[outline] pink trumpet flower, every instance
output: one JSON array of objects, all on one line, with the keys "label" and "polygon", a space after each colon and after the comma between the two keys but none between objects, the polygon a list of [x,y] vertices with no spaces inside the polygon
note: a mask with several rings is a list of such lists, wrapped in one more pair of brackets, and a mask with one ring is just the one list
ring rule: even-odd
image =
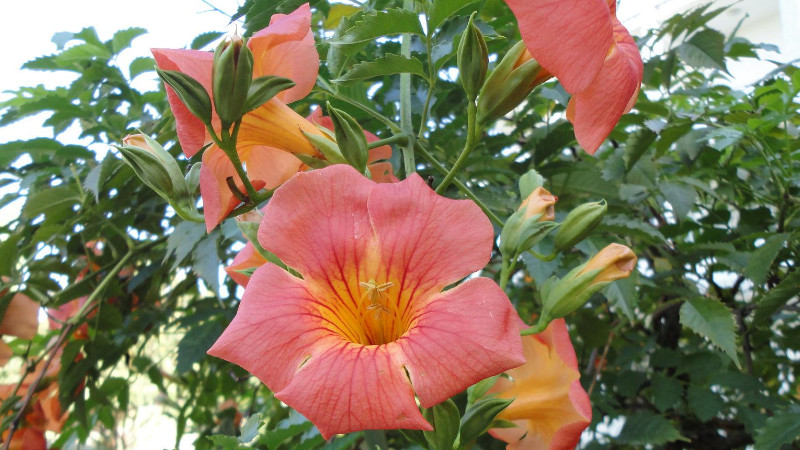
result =
[{"label": "pink trumpet flower", "polygon": [[637,46],[630,34],[616,17],[616,0],[505,0],[517,19],[522,37],[531,56],[542,66],[544,71],[555,76],[572,96],[567,109],[567,118],[573,123],[577,141],[588,153],[593,154],[617,124],[622,115],[630,111],[637,98],[643,75],[643,63]]},{"label": "pink trumpet flower", "polygon": [[258,235],[261,245],[303,276],[298,278],[270,263],[260,266],[249,281],[236,316],[208,353],[242,366],[266,384],[280,400],[297,410],[317,426],[323,437],[365,429],[433,429],[420,413],[415,396],[422,407],[432,407],[480,380],[524,363],[517,314],[503,291],[491,279],[475,277],[443,292],[444,288],[483,268],[490,258],[494,233],[490,222],[473,202],[438,197],[417,174],[399,183],[375,183],[348,166],[334,165],[323,169],[300,173],[280,187],[265,208]]}]

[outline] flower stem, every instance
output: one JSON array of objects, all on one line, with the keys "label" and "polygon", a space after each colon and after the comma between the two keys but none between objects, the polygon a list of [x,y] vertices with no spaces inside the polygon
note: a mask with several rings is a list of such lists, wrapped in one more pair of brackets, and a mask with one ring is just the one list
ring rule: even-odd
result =
[{"label": "flower stem", "polygon": [[447,174],[436,190],[437,193],[442,194],[453,180],[458,172],[462,167],[477,144],[478,138],[481,131],[478,126],[476,118],[477,108],[474,101],[468,102],[468,120],[467,139],[464,148],[453,166]]},{"label": "flower stem", "polygon": [[[416,169],[414,154],[414,146],[412,116],[411,93],[411,73],[400,73],[400,126],[403,132],[412,137],[406,145],[402,147],[405,172],[407,177],[414,173]],[[410,34],[404,34],[402,38],[401,49],[401,55],[405,57],[410,57],[411,53],[411,40],[412,38]],[[403,8],[413,12],[414,8],[414,0],[404,0],[403,4]]]},{"label": "flower stem", "polygon": [[241,120],[234,125],[233,133],[229,133],[226,129],[221,130],[222,137],[217,136],[210,124],[207,124],[206,127],[211,137],[217,145],[228,157],[244,186],[250,201],[253,202],[258,198],[258,194],[248,177],[245,171],[236,149],[236,141]]},{"label": "flower stem", "polygon": [[508,259],[504,257],[502,261],[501,272],[499,285],[501,289],[505,291],[506,287],[511,276],[512,275],[516,265],[516,256],[512,259]]},{"label": "flower stem", "polygon": [[[454,177],[452,183],[457,186],[460,191],[467,197],[477,204],[489,218],[493,222],[500,227],[505,223],[492,211],[462,182],[458,179]],[[445,175],[449,172],[447,169],[429,153],[418,140],[415,145],[416,152],[429,162],[434,169]]]},{"label": "flower stem", "polygon": [[386,145],[397,144],[402,146],[407,145],[409,140],[407,135],[400,133],[401,134],[396,134],[388,138],[382,139],[368,144],[368,148],[371,149],[377,148]]}]

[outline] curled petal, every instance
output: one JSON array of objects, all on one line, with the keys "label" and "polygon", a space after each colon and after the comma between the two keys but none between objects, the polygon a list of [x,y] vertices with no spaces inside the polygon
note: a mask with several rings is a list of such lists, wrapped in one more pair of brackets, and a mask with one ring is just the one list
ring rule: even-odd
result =
[{"label": "curled petal", "polygon": [[604,63],[606,56],[614,41],[612,34],[611,12],[605,0],[505,0],[518,22],[523,41],[534,58],[551,73],[556,76],[568,92],[574,93],[587,89],[594,80]]},{"label": "curled petal", "polygon": [[241,286],[246,287],[250,278],[250,277],[238,271],[247,269],[260,267],[266,263],[266,260],[261,256],[252,243],[248,242],[245,246],[236,256],[231,265],[226,267],[225,269],[228,274],[235,282]]},{"label": "curled petal", "polygon": [[310,29],[311,11],[307,2],[288,15],[276,14],[272,16],[268,27],[254,34],[248,41],[248,46],[254,54],[254,78],[266,75],[276,75],[291,79],[297,84],[293,87],[280,93],[275,97],[285,103],[291,103],[308,95],[316,82],[319,62],[319,58],[312,33]]},{"label": "curled petal", "polygon": [[614,37],[616,41],[595,80],[587,89],[576,93],[570,100],[567,110],[567,117],[574,125],[576,139],[588,153],[593,154],[613,129],[621,117],[631,109],[636,100],[643,75],[643,64],[636,43],[624,27],[616,18],[612,18],[614,23]]}]

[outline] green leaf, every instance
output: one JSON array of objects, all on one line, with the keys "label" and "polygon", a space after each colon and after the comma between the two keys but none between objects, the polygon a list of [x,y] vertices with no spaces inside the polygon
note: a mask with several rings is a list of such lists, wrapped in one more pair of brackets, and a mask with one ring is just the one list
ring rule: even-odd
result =
[{"label": "green leaf", "polygon": [[461,442],[466,443],[476,439],[488,429],[494,420],[496,416],[512,403],[514,399],[492,398],[487,398],[477,402],[469,407],[466,411],[461,421]]},{"label": "green leaf", "polygon": [[692,187],[682,184],[667,181],[657,184],[664,198],[671,204],[676,219],[680,221],[685,219],[693,208],[697,196],[696,191]]},{"label": "green leaf", "polygon": [[611,216],[606,216],[599,228],[606,229],[617,232],[621,234],[633,234],[638,236],[647,238],[655,242],[662,243],[666,242],[666,237],[657,229],[645,222],[638,220],[633,220],[624,215],[615,215]]},{"label": "green leaf", "polygon": [[630,170],[653,143],[657,137],[657,134],[649,129],[643,128],[630,135],[625,144],[623,158],[626,170]]},{"label": "green leaf", "polygon": [[282,420],[274,430],[266,430],[263,434],[262,439],[267,446],[269,450],[277,450],[280,445],[285,441],[312,429],[313,425],[298,413],[292,411],[287,419]]},{"label": "green leaf", "polygon": [[747,277],[751,279],[756,286],[763,284],[766,280],[769,270],[781,249],[786,241],[792,235],[789,233],[782,233],[769,236],[763,245],[755,250],[751,255],[744,273]]},{"label": "green leaf", "polygon": [[64,158],[76,158],[87,159],[91,158],[94,154],[83,147],[75,145],[65,145],[56,140],[47,138],[36,138],[30,140],[20,141],[16,141],[0,144],[0,166],[7,166],[14,162],[18,157],[24,154],[30,154],[34,160],[45,159],[50,159],[54,156],[60,156]]},{"label": "green leaf", "polygon": [[428,21],[429,33],[436,29],[447,19],[461,10],[466,8],[476,1],[454,0],[435,0],[432,5],[428,15]]},{"label": "green leaf", "polygon": [[112,53],[117,54],[126,48],[130,46],[131,42],[137,37],[147,33],[146,29],[138,27],[135,27],[117,31],[112,38],[111,43]]},{"label": "green leaf", "polygon": [[679,56],[688,64],[696,68],[704,68],[717,69],[726,72],[724,44],[725,38],[723,34],[713,29],[706,29],[693,35],[690,39],[679,46],[678,51]]},{"label": "green leaf", "polygon": [[614,306],[623,312],[630,322],[633,322],[637,319],[634,313],[637,303],[635,285],[629,277],[625,279],[617,280],[609,284],[605,289],[604,294]]},{"label": "green leaf", "polygon": [[705,422],[718,415],[724,409],[724,403],[718,394],[714,392],[708,387],[702,387],[694,385],[689,385],[687,396],[689,405],[696,415],[701,421]]},{"label": "green leaf", "polygon": [[367,43],[384,36],[408,33],[420,35],[424,35],[418,16],[414,12],[399,8],[379,11],[374,11],[367,13],[349,29],[337,41],[332,41],[330,45],[345,46],[350,53],[356,51]]},{"label": "green leaf", "polygon": [[797,441],[800,436],[800,412],[796,411],[790,411],[777,414],[767,419],[765,426],[760,430],[755,438],[755,450],[775,450],[779,449],[784,445]]},{"label": "green leaf", "polygon": [[141,74],[150,71],[155,71],[155,62],[153,58],[149,57],[138,57],[132,61],[129,67],[130,79],[132,80]]},{"label": "green leaf", "polygon": [[473,404],[479,399],[483,397],[490,388],[496,383],[498,376],[494,376],[482,380],[469,387],[467,390],[468,400],[468,404]]},{"label": "green leaf", "polygon": [[198,362],[204,358],[208,350],[222,333],[223,329],[220,323],[212,321],[192,325],[178,344],[177,353],[176,372],[181,375],[191,370],[194,363]]},{"label": "green leaf", "polygon": [[451,450],[459,432],[460,414],[458,408],[450,398],[441,403],[423,411],[423,417],[435,428],[431,431],[423,431],[424,436],[432,450]]},{"label": "green leaf", "polygon": [[661,373],[654,373],[651,386],[651,390],[653,398],[653,405],[662,413],[676,404],[681,399],[683,392],[682,383],[674,378],[668,377]]},{"label": "green leaf", "polygon": [[645,412],[641,412],[626,418],[625,424],[618,438],[619,441],[637,446],[642,446],[646,444],[659,445],[678,440],[686,441],[675,426],[668,420],[662,416]]},{"label": "green leaf", "polygon": [[[765,294],[756,300],[756,311],[754,321],[758,323],[762,323],[769,319],[772,314],[781,307],[785,305],[789,300],[797,296],[799,291],[798,286],[800,286],[800,270],[795,270],[774,287]],[[0,250],[0,254],[4,253]]]},{"label": "green leaf", "polygon": [[194,38],[190,46],[190,48],[195,50],[199,50],[224,35],[224,33],[220,32],[207,32],[201,34]]},{"label": "green leaf", "polygon": [[217,251],[217,234],[215,233],[207,236],[198,242],[193,254],[193,271],[203,279],[211,290],[219,296],[220,281],[219,280],[219,272],[220,260]]},{"label": "green leaf", "polygon": [[70,208],[81,201],[80,193],[71,185],[62,185],[35,192],[29,195],[22,211],[23,217],[31,219],[43,213],[48,214],[53,214],[66,208]]},{"label": "green leaf", "polygon": [[683,325],[688,327],[701,336],[708,339],[722,350],[741,368],[736,351],[736,342],[735,323],[731,312],[725,305],[718,301],[710,298],[700,297],[685,302],[680,308],[680,320]]},{"label": "green leaf", "polygon": [[239,447],[239,442],[235,436],[225,435],[221,434],[217,434],[206,437],[215,445],[215,448],[220,448],[224,450],[237,450]]},{"label": "green leaf", "polygon": [[359,7],[352,5],[340,3],[336,3],[331,5],[329,12],[323,24],[323,28],[327,30],[333,30],[338,27],[342,20],[352,15],[361,10]]},{"label": "green leaf", "polygon": [[359,63],[341,77],[332,81],[339,83],[345,83],[359,81],[375,77],[404,73],[409,73],[421,76],[427,80],[427,75],[424,70],[423,63],[414,57],[406,57],[393,54],[389,54],[371,61]]},{"label": "green leaf", "polygon": [[99,195],[105,182],[109,179],[110,175],[118,165],[119,161],[113,154],[109,152],[100,164],[94,167],[87,175],[83,183],[84,188],[90,192],[94,193],[96,201],[99,201]]},{"label": "green leaf", "polygon": [[174,255],[175,259],[172,266],[172,270],[183,262],[183,261],[191,252],[197,244],[199,240],[206,235],[205,225],[193,222],[183,221],[177,225],[167,239],[167,249],[165,255],[165,260]]},{"label": "green leaf", "polygon": [[260,414],[253,414],[245,420],[241,428],[241,434],[238,440],[244,444],[251,442],[258,434],[258,430],[263,423],[263,421]]}]

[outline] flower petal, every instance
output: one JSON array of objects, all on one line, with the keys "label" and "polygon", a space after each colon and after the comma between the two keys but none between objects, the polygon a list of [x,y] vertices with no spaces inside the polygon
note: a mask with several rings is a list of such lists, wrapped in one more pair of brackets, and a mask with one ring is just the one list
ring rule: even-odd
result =
[{"label": "flower petal", "polygon": [[237,271],[261,266],[266,263],[266,260],[261,256],[252,243],[248,242],[242,250],[235,257],[231,265],[226,267],[225,270],[234,281],[241,286],[246,287],[250,278],[250,277]]},{"label": "flower petal", "polygon": [[341,341],[321,354],[313,357],[297,372],[289,385],[275,394],[277,398],[292,406],[316,425],[325,439],[336,434],[368,429],[417,429],[432,430],[431,426],[422,416],[415,402],[413,390],[400,362],[391,353],[395,345],[363,346]]},{"label": "flower petal", "polygon": [[581,386],[576,357],[563,318],[552,322],[543,333],[523,338],[523,345],[526,361],[524,365],[506,372],[513,380],[499,379],[489,392],[497,394],[500,398],[515,398],[514,402],[498,415],[499,419],[509,420],[517,424],[518,428],[491,429],[490,433],[497,438],[508,442],[508,450],[527,449],[571,450],[579,443],[581,432],[590,424],[592,411],[588,396]]},{"label": "flower petal", "polygon": [[592,83],[603,65],[606,56],[613,43],[612,31],[611,12],[605,0],[505,0],[518,22],[523,41],[534,58],[551,73],[556,76],[568,92],[573,93],[583,91]]},{"label": "flower petal", "polygon": [[0,368],[4,367],[8,362],[13,355],[13,352],[9,345],[4,342],[5,341],[0,340]]},{"label": "flower petal", "polygon": [[434,296],[411,321],[417,321],[408,333],[396,342],[402,350],[404,363],[409,373],[413,385],[422,406],[427,408],[439,403],[483,379],[495,375],[524,363],[517,314],[505,294],[494,281],[487,278],[477,278],[469,280],[454,288]]},{"label": "flower petal", "polygon": [[438,196],[418,175],[414,174],[401,183],[379,184],[373,188],[368,201],[369,213],[379,244],[382,266],[389,271],[387,279],[402,281],[401,289],[423,291],[431,289],[438,291],[451,284],[484,267],[490,258],[494,234],[490,221],[475,203],[469,200],[455,200]]},{"label": "flower petal", "polygon": [[39,304],[35,302],[25,295],[21,293],[17,293],[12,298],[0,323],[0,334],[16,336],[25,339],[33,339],[37,332],[38,326],[38,314]]},{"label": "flower petal", "polygon": [[322,135],[316,126],[298,114],[289,107],[277,99],[273,99],[243,116],[238,137],[237,146],[240,150],[252,146],[264,146],[276,148],[287,152],[314,155],[319,154],[303,134],[304,133]]},{"label": "flower petal", "polygon": [[[264,248],[276,254],[284,263],[300,272],[306,279],[318,281],[329,280],[346,283],[346,273],[358,274],[373,234],[367,215],[367,195],[376,184],[346,165],[335,165],[322,170],[299,173],[278,189],[264,210],[264,216],[258,232],[258,239]],[[365,275],[360,281],[368,280],[370,275]],[[359,293],[353,292],[354,299],[360,297]]]},{"label": "flower petal", "polygon": [[332,337],[332,332],[322,326],[322,320],[306,287],[306,283],[272,264],[265,264],[257,269],[249,281],[236,315],[231,323],[208,351],[209,354],[237,364],[256,376],[272,390],[276,392],[285,388],[309,356],[324,353],[328,346],[322,339]]},{"label": "flower petal", "polygon": [[[169,49],[152,49],[151,51],[159,68],[163,70],[174,70],[182,72],[190,76],[202,84],[210,96],[212,91],[211,84],[213,53],[195,50]],[[187,157],[193,157],[210,139],[202,121],[191,113],[169,86],[165,86],[170,106],[176,121],[176,130],[183,150]]]},{"label": "flower petal", "polygon": [[311,11],[307,2],[288,15],[276,14],[272,16],[268,27],[254,34],[247,43],[254,56],[254,78],[266,75],[275,75],[289,78],[295,82],[296,86],[280,93],[275,97],[285,103],[291,103],[308,95],[316,82],[318,72],[319,58],[315,45],[313,34],[310,29]]},{"label": "flower petal", "polygon": [[567,109],[567,117],[574,125],[575,135],[579,143],[588,153],[593,154],[614,128],[622,115],[629,112],[636,100],[643,75],[643,64],[637,45],[624,27],[617,19],[612,17],[614,24],[614,36],[616,43],[607,57],[603,66],[593,83],[586,90],[576,93],[571,99]]}]

